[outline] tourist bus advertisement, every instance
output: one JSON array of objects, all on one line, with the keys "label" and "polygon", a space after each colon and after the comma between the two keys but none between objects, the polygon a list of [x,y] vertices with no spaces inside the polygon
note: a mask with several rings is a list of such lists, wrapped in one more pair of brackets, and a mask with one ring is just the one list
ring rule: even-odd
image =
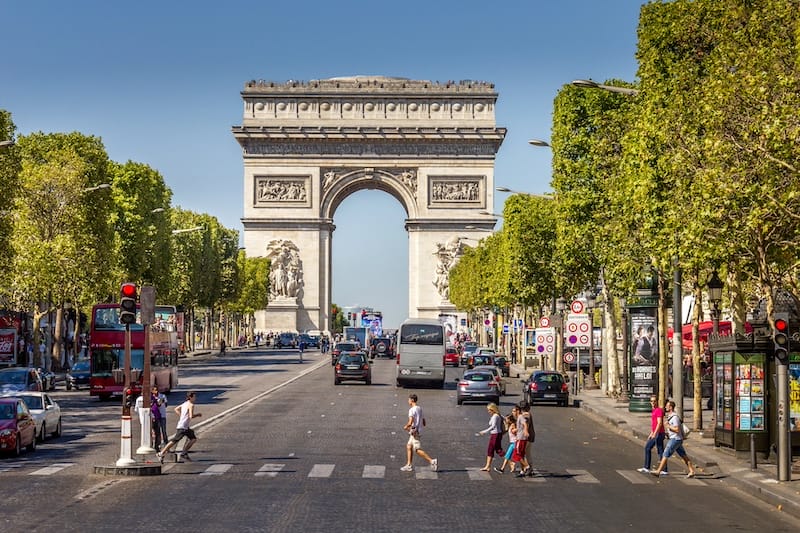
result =
[{"label": "tourist bus advertisement", "polygon": [[[122,394],[125,380],[125,325],[119,322],[119,304],[96,304],[92,310],[89,345],[90,369],[90,394],[105,399]],[[183,321],[173,306],[160,306],[156,307],[156,323],[148,327],[150,346],[150,383],[159,387],[160,392],[168,392],[178,385],[178,325]],[[134,396],[140,394],[142,389],[142,373],[144,365],[145,328],[140,322],[140,311],[137,304],[137,323],[130,325],[131,344],[130,348],[131,388]]]}]

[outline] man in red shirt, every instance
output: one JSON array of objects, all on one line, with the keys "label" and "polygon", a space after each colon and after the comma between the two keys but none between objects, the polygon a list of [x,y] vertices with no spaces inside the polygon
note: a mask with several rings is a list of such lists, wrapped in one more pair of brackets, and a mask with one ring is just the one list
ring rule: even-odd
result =
[{"label": "man in red shirt", "polygon": [[[651,431],[645,444],[644,449],[644,463],[643,467],[637,470],[642,473],[649,473],[651,469],[651,451],[655,445],[660,459],[664,450],[665,431],[663,422],[664,420],[664,410],[657,405],[657,398],[651,395],[650,402],[652,408],[651,415]],[[666,468],[659,474],[663,476],[669,475]]]}]

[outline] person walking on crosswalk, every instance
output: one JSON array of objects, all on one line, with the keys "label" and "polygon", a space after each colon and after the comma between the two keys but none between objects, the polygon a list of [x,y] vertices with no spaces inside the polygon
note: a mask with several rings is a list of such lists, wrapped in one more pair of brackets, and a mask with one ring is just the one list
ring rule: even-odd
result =
[{"label": "person walking on crosswalk", "polygon": [[157,455],[158,459],[162,463],[166,453],[182,439],[185,437],[189,440],[183,447],[182,451],[178,452],[178,456],[186,460],[192,462],[188,454],[189,450],[193,446],[197,439],[194,431],[190,428],[191,420],[196,417],[200,417],[202,413],[195,413],[194,408],[196,396],[194,392],[188,392],[186,401],[174,409],[179,416],[176,432],[165,446]]},{"label": "person walking on crosswalk", "polygon": [[403,429],[409,433],[409,438],[406,446],[407,450],[407,463],[400,470],[408,473],[413,470],[412,460],[414,452],[427,461],[433,471],[438,471],[438,459],[432,458],[421,448],[420,437],[422,427],[426,427],[426,422],[423,414],[422,407],[417,404],[418,398],[416,394],[410,394],[408,400],[409,405],[408,420]]},{"label": "person walking on crosswalk", "polygon": [[684,436],[682,427],[683,423],[680,416],[674,411],[675,407],[675,401],[669,400],[666,405],[667,412],[666,417],[665,427],[668,437],[668,441],[666,445],[660,462],[657,469],[650,473],[657,477],[661,475],[667,464],[668,459],[673,453],[677,453],[680,458],[684,461],[689,470],[687,478],[695,478],[695,470],[683,445]]}]

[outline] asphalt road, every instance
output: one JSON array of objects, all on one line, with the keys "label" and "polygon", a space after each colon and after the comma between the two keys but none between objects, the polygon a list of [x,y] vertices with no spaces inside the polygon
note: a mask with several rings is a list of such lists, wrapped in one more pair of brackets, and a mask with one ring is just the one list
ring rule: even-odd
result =
[{"label": "asphalt road", "polygon": [[[731,488],[712,475],[686,480],[677,460],[671,461],[672,475],[659,480],[634,471],[641,465],[642,448],[572,408],[537,406],[533,409],[537,438],[533,451],[537,477],[522,479],[477,471],[484,464],[487,437],[474,437],[475,432],[486,427],[489,417],[483,404],[456,405],[453,380],[462,370],[449,368],[447,389],[416,389],[429,424],[422,437],[423,447],[440,462],[440,472],[433,472],[417,458],[414,473],[403,472],[408,390],[394,388],[394,361],[375,360],[372,387],[357,382],[335,386],[327,356],[311,353],[302,367],[289,352],[250,351],[190,363],[182,371],[182,388],[198,390],[201,420],[218,417],[200,428],[200,439],[193,449],[193,462],[165,464],[163,476],[131,479],[92,475],[92,464],[113,462],[119,449],[118,406],[62,391],[56,395],[66,412],[88,405],[90,414],[65,417],[65,437],[45,444],[21,460],[0,458],[0,521],[8,531],[50,530],[57,523],[65,531],[115,531],[139,523],[149,531],[440,531],[488,529],[503,531],[694,531],[743,530],[798,531],[800,523]],[[511,379],[500,409],[505,414],[519,398],[520,383]],[[73,463],[47,475],[31,475],[44,468]],[[182,401],[183,391],[169,395],[172,406]],[[308,373],[282,385],[301,371]],[[226,416],[226,410],[243,405]]]}]

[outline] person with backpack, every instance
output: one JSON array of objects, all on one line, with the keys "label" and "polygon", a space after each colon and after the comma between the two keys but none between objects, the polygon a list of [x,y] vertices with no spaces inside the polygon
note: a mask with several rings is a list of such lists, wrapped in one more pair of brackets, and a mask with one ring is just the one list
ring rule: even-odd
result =
[{"label": "person with backpack", "polygon": [[665,470],[669,458],[675,453],[683,460],[689,471],[686,476],[688,478],[694,478],[696,474],[694,467],[689,457],[684,448],[683,444],[685,437],[683,427],[683,423],[678,413],[674,411],[675,407],[675,401],[669,400],[666,404],[666,408],[667,412],[664,424],[668,437],[668,441],[664,449],[661,460],[656,470],[650,472],[653,476],[660,477]]},{"label": "person with backpack", "polygon": [[489,426],[485,429],[477,433],[476,436],[482,436],[489,432],[490,436],[487,449],[486,465],[480,470],[488,472],[491,471],[491,464],[495,454],[503,458],[504,452],[502,445],[502,439],[505,427],[497,405],[493,403],[489,403],[486,410],[490,413]]}]

